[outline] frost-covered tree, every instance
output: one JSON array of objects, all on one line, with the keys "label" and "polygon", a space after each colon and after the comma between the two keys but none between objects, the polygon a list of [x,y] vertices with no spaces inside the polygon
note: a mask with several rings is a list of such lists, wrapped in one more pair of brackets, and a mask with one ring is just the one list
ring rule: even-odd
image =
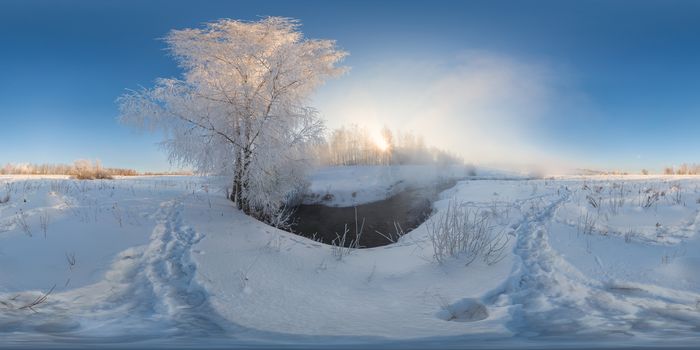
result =
[{"label": "frost-covered tree", "polygon": [[167,135],[163,145],[168,152],[171,162],[191,166],[200,173],[224,175],[231,178],[230,197],[242,211],[265,220],[274,221],[289,195],[305,184],[304,176],[310,160],[309,148],[322,134],[323,124],[314,109],[308,105],[310,94],[327,79],[342,74],[346,68],[338,66],[347,53],[337,48],[334,41],[305,39],[299,29],[299,22],[290,18],[269,17],[256,22],[248,22],[226,19],[206,24],[203,28],[171,31],[164,40],[184,72],[182,79],[158,79],[154,88],[131,91],[119,98],[121,121],[151,130],[161,130]]}]

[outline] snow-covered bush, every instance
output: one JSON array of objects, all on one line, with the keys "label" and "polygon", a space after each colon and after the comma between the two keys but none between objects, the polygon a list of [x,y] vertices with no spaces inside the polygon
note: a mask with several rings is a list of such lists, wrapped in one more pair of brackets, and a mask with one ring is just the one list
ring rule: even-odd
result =
[{"label": "snow-covered bush", "polygon": [[72,177],[76,179],[83,180],[106,179],[111,179],[113,178],[108,172],[103,169],[99,160],[94,162],[94,163],[88,160],[76,160],[74,163]]},{"label": "snow-covered bush", "polygon": [[504,253],[509,241],[509,236],[502,232],[496,231],[496,225],[492,224],[490,211],[473,209],[455,200],[450,200],[446,208],[434,217],[430,219],[427,225],[428,234],[433,247],[433,257],[437,262],[442,264],[449,258],[464,258],[467,266],[479,257],[489,265],[498,262],[504,257]]},{"label": "snow-covered bush", "polygon": [[162,130],[167,138],[162,144],[173,162],[188,166],[201,173],[222,175],[230,178],[230,197],[242,211],[269,222],[275,220],[290,194],[301,186],[313,157],[309,149],[319,141],[324,127],[315,110],[307,105],[310,96],[326,79],[340,75],[346,69],[336,66],[347,54],[336,48],[335,41],[305,39],[299,29],[299,22],[290,18],[269,17],[256,22],[247,22],[225,19],[210,23],[199,29],[172,30],[165,40],[184,73],[182,79],[159,79],[155,88],[129,92],[119,99],[122,121],[144,128]]}]

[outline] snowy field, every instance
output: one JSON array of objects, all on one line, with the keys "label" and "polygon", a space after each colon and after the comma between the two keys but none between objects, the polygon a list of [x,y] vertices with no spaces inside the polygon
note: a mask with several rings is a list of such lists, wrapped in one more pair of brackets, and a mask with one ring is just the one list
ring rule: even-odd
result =
[{"label": "snowy field", "polygon": [[[343,250],[269,227],[238,212],[204,177],[141,177],[110,180],[78,181],[64,178],[0,177],[0,212],[0,346],[77,346],[112,345],[141,347],[153,345],[268,346],[294,345],[304,347],[383,345],[398,347],[444,347],[489,346],[530,347],[644,345],[694,345],[700,340],[700,242],[698,220],[700,205],[700,179],[675,177],[565,177],[543,180],[464,180],[442,194],[434,218],[445,212],[449,203],[456,203],[488,218],[493,230],[509,238],[504,254],[498,262],[480,258],[465,266],[465,259],[458,257],[436,262],[429,234],[430,220],[391,245],[371,249]],[[360,168],[323,169],[312,177],[314,194],[333,193],[334,206],[380,199],[397,180],[412,184],[415,179],[392,175],[383,180],[356,180],[382,178]],[[417,176],[432,182],[436,177]]]}]

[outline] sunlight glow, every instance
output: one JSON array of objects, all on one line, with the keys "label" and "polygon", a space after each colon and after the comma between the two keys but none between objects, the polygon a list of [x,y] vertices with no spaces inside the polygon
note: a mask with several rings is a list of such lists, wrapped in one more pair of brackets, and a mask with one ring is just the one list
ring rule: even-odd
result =
[{"label": "sunlight glow", "polygon": [[389,147],[388,143],[378,130],[373,133],[373,141],[378,149],[383,152],[387,151]]}]

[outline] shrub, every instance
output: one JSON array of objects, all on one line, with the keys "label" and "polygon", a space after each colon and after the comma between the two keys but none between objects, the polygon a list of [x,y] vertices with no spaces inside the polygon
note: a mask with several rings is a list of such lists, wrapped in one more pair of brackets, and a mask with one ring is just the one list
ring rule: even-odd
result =
[{"label": "shrub", "polygon": [[466,259],[466,266],[478,258],[490,265],[500,261],[504,256],[504,252],[511,238],[503,232],[495,232],[495,225],[492,225],[490,212],[469,208],[455,200],[450,200],[446,209],[429,221],[427,225],[428,234],[433,246],[433,258],[442,265],[449,257]]},{"label": "shrub", "polygon": [[74,162],[74,173],[72,177],[75,179],[82,180],[107,179],[112,179],[113,177],[106,171],[102,167],[99,161],[92,162],[88,160],[78,160]]}]

